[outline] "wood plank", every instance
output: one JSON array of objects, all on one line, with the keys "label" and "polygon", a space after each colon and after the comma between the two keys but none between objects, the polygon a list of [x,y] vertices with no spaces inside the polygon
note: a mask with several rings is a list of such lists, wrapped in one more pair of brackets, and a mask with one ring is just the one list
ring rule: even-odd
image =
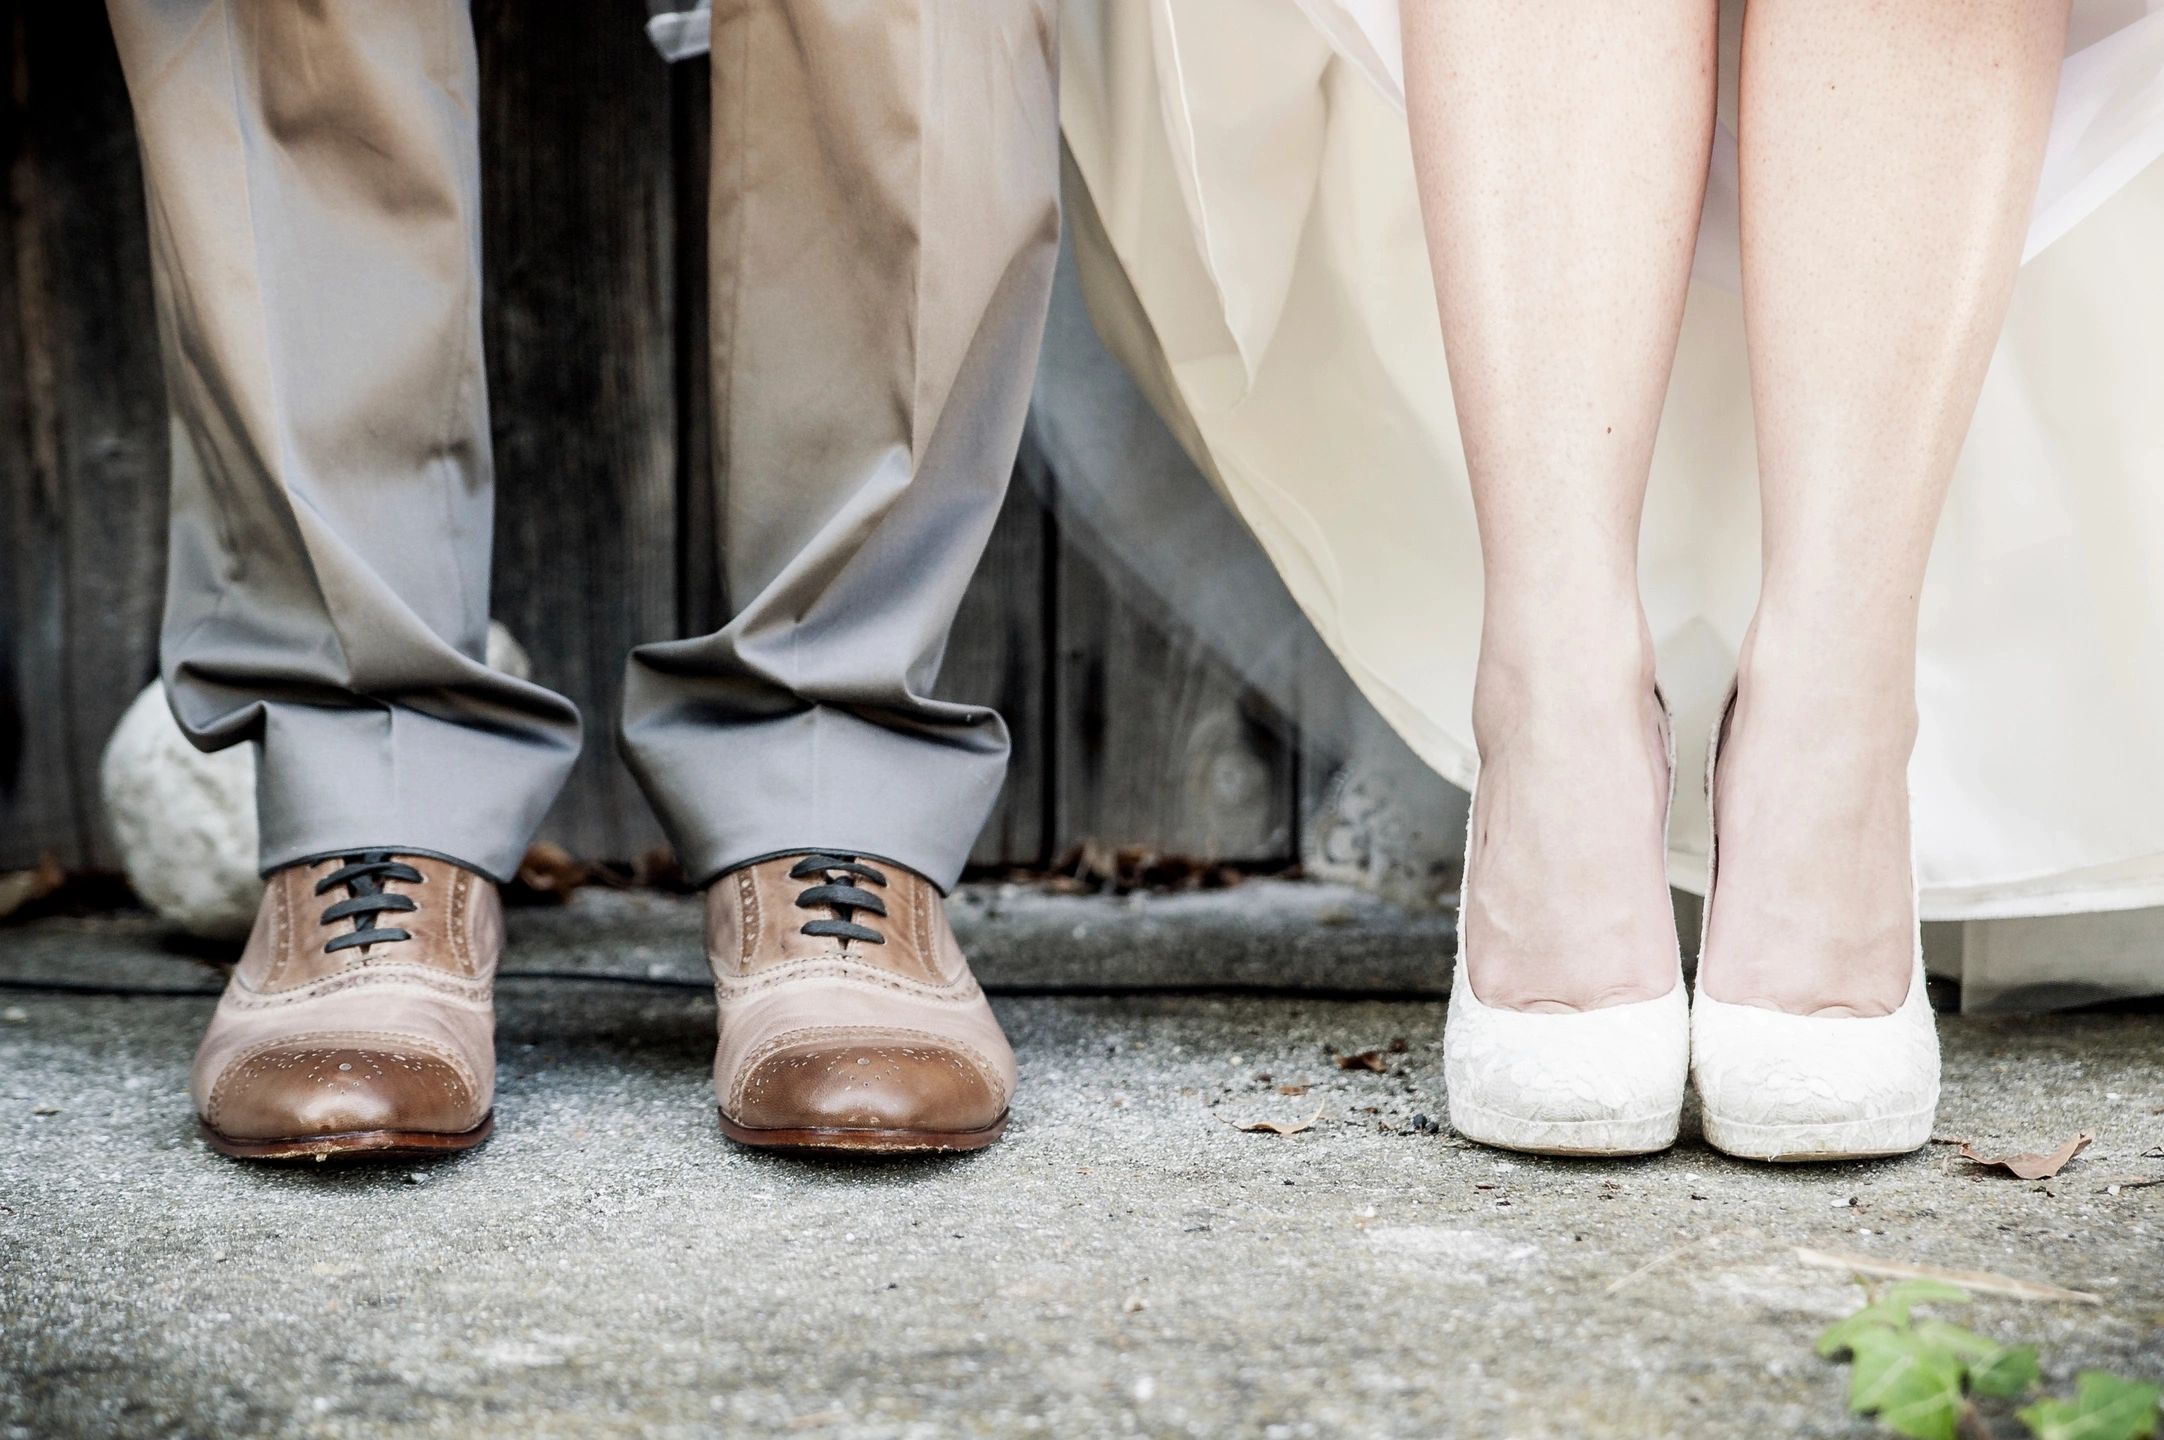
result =
[{"label": "wood plank", "polygon": [[58,750],[63,716],[57,706],[32,704],[32,694],[56,692],[57,637],[43,633],[44,621],[58,617],[57,546],[40,541],[51,503],[33,477],[21,314],[17,293],[17,232],[23,220],[16,195],[22,184],[22,89],[29,79],[21,51],[25,16],[15,7],[0,26],[0,74],[7,80],[6,103],[0,106],[0,158],[7,166],[8,185],[0,194],[0,871],[34,865],[41,850],[73,828],[65,770],[38,760]]},{"label": "wood plank", "polygon": [[24,785],[4,803],[6,853],[49,852],[71,865],[113,865],[117,859],[99,816],[97,770],[105,741],[124,708],[155,674],[157,625],[162,608],[167,480],[166,406],[158,358],[142,183],[127,97],[102,6],[12,6],[10,76],[8,315],[19,383],[12,398],[8,554],[15,600],[14,708],[27,720],[17,766]]},{"label": "wood plank", "polygon": [[[1048,493],[1076,516],[1051,551],[1055,658],[1049,736],[1052,776],[1051,848],[1056,854],[1086,843],[1142,847],[1195,859],[1283,862],[1295,856],[1297,751],[1293,722],[1263,699],[1138,576],[1128,573],[1118,551],[1130,525],[1157,524],[1160,550],[1210,555],[1212,566],[1237,556],[1222,540],[1238,523],[1208,502],[1208,484],[1124,368],[1102,345],[1081,295],[1074,252],[1077,229],[1090,223],[1086,200],[1073,206],[1054,287],[1031,431],[1052,472]],[[1160,564],[1162,594],[1186,593],[1181,604],[1214,598]],[[1283,624],[1248,624],[1281,646],[1285,626],[1300,623],[1287,599]],[[1209,583],[1230,582],[1232,595],[1252,595],[1238,576],[1211,569]]]},{"label": "wood plank", "polygon": [[670,65],[676,272],[675,337],[677,374],[678,634],[708,634],[722,627],[728,617],[718,536],[719,492],[714,470],[711,349],[709,330],[708,210],[712,153],[711,66],[702,58]]},{"label": "wood plank", "polygon": [[1149,603],[1139,587],[1117,575],[1107,576],[1070,540],[1062,538],[1055,559],[1056,666],[1052,724],[1055,851],[1094,842],[1201,859],[1265,862],[1291,860],[1295,846],[1296,747],[1286,723],[1242,683],[1209,646]]},{"label": "wood plank", "polygon": [[1302,621],[1304,655],[1299,677],[1298,714],[1300,735],[1299,852],[1304,869],[1316,878],[1354,884],[1409,907],[1436,908],[1455,904],[1461,880],[1468,797],[1420,760],[1360,692],[1319,636]]},{"label": "wood plank", "polygon": [[637,643],[678,633],[677,495],[679,450],[676,226],[670,76],[636,26],[614,7],[477,0],[473,10],[481,56],[486,326],[498,477],[493,611],[533,653],[536,679],[572,697],[587,717],[586,751],[543,833],[584,857],[629,860],[661,842],[658,826],[615,750],[625,655]]},{"label": "wood plank", "polygon": [[1025,447],[982,562],[964,598],[948,646],[936,693],[943,697],[992,706],[1005,717],[1013,747],[1002,795],[971,853],[971,864],[988,866],[1036,866],[1050,860],[1048,742],[1049,619],[1048,558],[1053,531],[1038,488],[1028,472],[1042,462]]}]

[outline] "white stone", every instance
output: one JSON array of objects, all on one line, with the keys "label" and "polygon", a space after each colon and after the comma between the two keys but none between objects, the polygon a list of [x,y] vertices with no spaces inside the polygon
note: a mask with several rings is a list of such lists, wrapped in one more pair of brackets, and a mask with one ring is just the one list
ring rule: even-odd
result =
[{"label": "white stone", "polygon": [[192,933],[215,938],[245,938],[263,888],[256,871],[257,829],[254,801],[255,747],[240,744],[211,754],[197,751],[187,740],[168,709],[162,681],[153,681],[127,709],[104,750],[101,779],[107,817],[133,890],[154,911]]},{"label": "white stone", "polygon": [[531,680],[532,666],[529,654],[500,622],[490,621],[486,645],[486,661],[490,667],[520,680]]},{"label": "white stone", "polygon": [[[211,938],[245,939],[263,890],[257,871],[258,834],[255,811],[255,746],[242,743],[211,754],[195,750],[172,717],[161,681],[153,681],[128,708],[107,744],[100,770],[107,817],[132,889],[156,913],[191,933]],[[495,668],[522,679],[531,677],[530,657],[500,624],[490,623],[487,660]]]}]

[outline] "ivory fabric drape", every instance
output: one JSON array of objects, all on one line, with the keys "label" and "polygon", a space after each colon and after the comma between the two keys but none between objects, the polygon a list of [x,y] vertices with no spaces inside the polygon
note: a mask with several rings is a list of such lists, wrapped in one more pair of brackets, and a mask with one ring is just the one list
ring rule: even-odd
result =
[{"label": "ivory fabric drape", "polygon": [[[1101,243],[1082,249],[1084,287],[1142,312],[1122,351],[1360,687],[1424,759],[1461,786],[1474,774],[1469,705],[1480,612],[1479,556],[1422,237],[1399,87],[1395,0],[1066,0],[1063,16],[1063,132],[1101,228]],[[1924,914],[1935,919],[2060,914],[2164,904],[2164,162],[2164,0],[2079,0],[2025,265],[1934,549],[1923,610],[1920,738],[1912,772]],[[1699,777],[1706,733],[1756,595],[1757,489],[1736,265],[1734,95],[1741,3],[1723,0],[1721,129],[1679,357],[1657,452],[1643,540],[1643,572],[1665,685],[1680,711],[1681,786],[1669,868],[1677,885],[1703,889],[1706,834]],[[1141,526],[1111,544],[1151,545]]]}]

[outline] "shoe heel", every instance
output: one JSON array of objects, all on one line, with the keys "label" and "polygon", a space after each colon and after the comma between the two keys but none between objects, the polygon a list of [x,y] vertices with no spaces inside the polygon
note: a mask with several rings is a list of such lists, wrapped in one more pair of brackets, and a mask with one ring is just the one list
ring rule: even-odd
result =
[{"label": "shoe heel", "polygon": [[1940,1085],[1940,1054],[1922,958],[1920,923],[1909,990],[1901,1006],[1888,1015],[1868,1017],[1801,1016],[1762,1007],[1722,1002],[1705,994],[1706,944],[1719,851],[1713,824],[1714,780],[1721,741],[1737,700],[1732,684],[1709,743],[1706,786],[1709,815],[1709,858],[1697,988],[1690,1011],[1691,1079],[1700,1097],[1704,1136],[1713,1147],[1741,1158],[1787,1163],[1881,1157],[1909,1153],[1926,1144],[1933,1130]]},{"label": "shoe heel", "polygon": [[[1455,1131],[1474,1142],[1520,1152],[1581,1156],[1622,1156],[1662,1151],[1676,1140],[1687,1082],[1690,1028],[1688,998],[1678,958],[1673,987],[1655,999],[1583,1011],[1535,1013],[1490,1007],[1479,999],[1469,981],[1462,923],[1444,1034],[1447,1113]],[[1663,715],[1672,811],[1675,763],[1672,716],[1657,690]],[[1466,849],[1468,885],[1471,871],[1472,824],[1470,806]]]}]

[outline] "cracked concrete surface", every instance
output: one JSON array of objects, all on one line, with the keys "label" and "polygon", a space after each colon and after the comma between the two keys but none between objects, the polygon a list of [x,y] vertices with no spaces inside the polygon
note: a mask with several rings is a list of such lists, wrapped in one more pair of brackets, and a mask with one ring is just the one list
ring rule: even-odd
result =
[{"label": "cracked concrete surface", "polygon": [[[1965,1319],[1991,1335],[2040,1341],[2053,1383],[2088,1365],[2164,1376],[2164,1190],[2123,1183],[2164,1173],[2164,1014],[2153,1010],[1989,1021],[1943,1016],[1948,1080],[1939,1128],[1989,1149],[2038,1149],[2089,1128],[2097,1144],[2051,1183],[1973,1176],[1940,1145],[1902,1161],[1779,1170],[1727,1160],[1687,1137],[1669,1154],[1628,1162],[1534,1160],[1466,1147],[1415,1118],[1442,1116],[1439,1003],[1265,995],[1009,996],[995,1002],[1018,1047],[1025,1086],[1008,1139],[976,1158],[849,1168],[745,1155],[719,1138],[706,1088],[713,1008],[698,990],[558,977],[501,986],[499,1135],[474,1155],[425,1167],[254,1169],[212,1156],[196,1139],[182,1084],[208,998],[0,993],[0,1433],[12,1436],[926,1435],[1867,1435],[1841,1413],[1846,1373],[1811,1356],[1814,1332],[1861,1298],[1848,1276],[1799,1263],[1798,1245],[2005,1274],[2096,1292],[2099,1306],[1977,1299]],[[1210,925],[1158,907],[1085,902],[1067,953],[978,915],[972,937],[992,978],[1058,987],[1140,975],[1171,946],[1190,980],[1268,978],[1266,945],[1210,971]],[[666,981],[698,975],[694,909],[651,897],[589,896],[563,911],[518,915],[512,968]],[[0,978],[193,989],[209,977],[162,948],[146,920],[47,921],[0,931]],[[1336,920],[1372,961],[1307,953],[1278,977],[1409,990],[1438,948],[1432,921]],[[1330,1056],[1381,1047],[1388,1073],[1339,1069]],[[1243,1133],[1236,1123],[1308,1118],[1293,1136]]]}]

